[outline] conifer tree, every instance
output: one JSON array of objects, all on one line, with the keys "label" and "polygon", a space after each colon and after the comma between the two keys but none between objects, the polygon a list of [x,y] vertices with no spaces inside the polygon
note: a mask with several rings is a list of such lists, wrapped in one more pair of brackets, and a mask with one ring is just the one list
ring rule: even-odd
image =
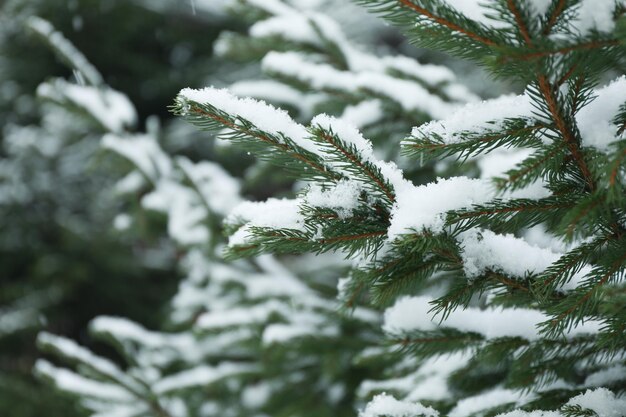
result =
[{"label": "conifer tree", "polygon": [[[157,128],[136,136],[119,130],[104,137],[103,145],[130,160],[134,169],[117,188],[141,193],[143,208],[167,213],[168,234],[177,242],[187,276],[174,300],[169,332],[153,332],[120,318],[102,317],[93,321],[92,332],[115,345],[126,361],[125,369],[63,338],[44,333],[40,337],[40,347],[76,365],[73,372],[42,359],[35,371],[63,390],[79,395],[92,415],[345,415],[362,408],[361,416],[621,416],[625,414],[624,307],[623,167],[626,82],[623,77],[622,2],[507,0],[457,2],[438,0],[361,0],[405,29],[411,41],[478,62],[498,76],[524,84],[524,92],[478,103],[464,93],[463,98],[446,96],[448,82],[430,84],[443,70],[416,77],[417,65],[398,58],[376,59],[348,47],[324,17],[304,15],[283,1],[241,1],[246,11],[259,10],[264,20],[250,30],[251,37],[224,40],[224,50],[255,46],[264,57],[264,68],[279,84],[236,84],[233,94],[221,89],[183,90],[176,99],[174,112],[224,140],[231,141],[303,182],[293,198],[241,203],[237,182],[216,164],[171,157],[159,148]],[[345,256],[352,266],[347,278],[339,281],[339,297],[346,311],[337,315],[331,302],[334,273],[321,260],[328,260],[339,270],[347,265],[332,254]],[[442,167],[458,164],[455,176],[433,180],[411,173],[437,159]],[[413,160],[399,167],[380,158],[397,158],[392,146],[407,124],[416,126],[402,142],[403,151]],[[224,215],[229,241],[225,250],[232,263],[222,261],[219,222]],[[289,113],[239,94],[249,94],[287,106]],[[303,262],[321,267],[305,271],[296,253],[322,254]],[[360,123],[364,114],[371,116],[371,101],[378,101],[373,123]],[[381,341],[376,309],[385,309]],[[292,52],[268,52],[268,42]],[[277,56],[285,59],[273,67],[267,63]]]},{"label": "conifer tree", "polygon": [[440,121],[417,125],[401,145],[408,155],[422,159],[455,157],[478,162],[481,177],[455,176],[420,185],[409,182],[395,164],[379,160],[368,140],[349,122],[322,113],[305,126],[265,103],[240,99],[221,89],[183,90],[176,99],[175,111],[192,123],[232,141],[309,183],[296,198],[241,205],[225,220],[230,235],[227,255],[236,258],[268,253],[340,252],[356,260],[348,281],[342,282],[342,296],[348,308],[364,301],[386,309],[384,327],[391,345],[399,348],[406,360],[389,369],[388,380],[370,381],[361,385],[364,395],[393,390],[399,399],[383,394],[374,397],[363,412],[363,416],[450,415],[557,416],[624,415],[624,289],[625,268],[623,135],[626,106],[626,79],[621,75],[624,62],[624,3],[613,1],[562,1],[498,0],[460,3],[437,0],[364,0],[360,1],[404,29],[412,42],[471,60],[489,69],[494,75],[524,84],[524,93],[460,107],[431,101],[426,104]]}]

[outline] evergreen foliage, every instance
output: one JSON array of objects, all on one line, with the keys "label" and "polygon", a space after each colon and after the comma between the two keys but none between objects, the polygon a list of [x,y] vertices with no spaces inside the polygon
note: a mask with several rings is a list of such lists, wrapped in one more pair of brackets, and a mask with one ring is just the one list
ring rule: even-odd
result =
[{"label": "evergreen foliage", "polygon": [[[243,0],[232,6],[258,20],[246,36],[227,34],[217,46],[221,54],[261,57],[267,80],[235,84],[231,89],[181,90],[172,111],[223,142],[232,142],[269,164],[249,169],[242,185],[215,163],[170,156],[160,148],[156,127],[141,135],[113,129],[102,141],[105,147],[130,160],[133,170],[117,188],[140,196],[143,209],[166,213],[169,234],[177,243],[186,277],[172,303],[171,321],[162,332],[150,331],[123,318],[101,317],[92,322],[91,333],[114,344],[126,362],[124,368],[61,337],[42,332],[39,347],[73,365],[73,371],[41,359],[34,371],[57,387],[80,397],[82,405],[95,416],[340,415],[361,412],[362,417],[449,416],[622,416],[626,414],[624,274],[626,269],[623,169],[626,94],[623,1],[503,0],[454,2],[439,0],[359,0],[403,29],[412,42],[476,62],[497,77],[523,84],[524,92],[479,102],[443,68],[423,65],[402,56],[377,58],[352,46],[326,15],[297,11],[297,1]],[[270,165],[297,180],[293,196],[262,201],[241,201],[252,172],[272,172]],[[243,96],[249,95],[285,106],[289,112]],[[219,237],[222,217],[227,244]],[[289,182],[276,187],[284,197]],[[411,161],[398,157],[397,144]],[[338,312],[333,297],[338,296],[343,308]],[[64,97],[66,90],[49,89]]]},{"label": "evergreen foliage", "polygon": [[[37,87],[45,81],[50,93],[58,88],[79,91],[74,85],[87,80],[75,66],[88,70],[86,65],[68,63],[53,44],[65,35],[95,64],[102,79],[117,90],[122,89],[136,100],[138,116],[156,112],[171,119],[166,107],[184,79],[205,77],[210,64],[212,42],[225,20],[200,21],[200,7],[194,17],[188,5],[178,11],[189,9],[187,14],[160,15],[129,1],[78,0],[74,1],[8,0],[0,2],[0,215],[2,219],[0,230],[0,416],[20,417],[84,415],[73,403],[33,377],[32,365],[41,354],[35,345],[36,333],[44,328],[93,345],[84,330],[90,319],[99,314],[113,314],[131,317],[149,326],[156,326],[163,321],[164,305],[175,292],[179,278],[175,272],[173,246],[146,228],[122,235],[112,227],[121,202],[110,192],[120,171],[128,168],[102,153],[99,140],[107,130],[96,117],[70,102],[59,105],[50,97],[37,94]],[[40,36],[30,24],[34,16],[41,16],[54,24],[56,35]],[[178,69],[171,63],[169,53],[175,49],[186,51],[188,57],[199,55],[193,64]],[[157,41],[156,28],[168,34]],[[121,97],[111,88],[106,88],[115,99]]]},{"label": "evergreen foliage", "polygon": [[[386,307],[385,328],[394,343],[410,358],[424,360],[450,353],[470,355],[448,381],[455,388],[442,398],[410,394],[414,386],[399,387],[401,396],[430,405],[449,415],[492,414],[510,410],[561,409],[562,415],[588,415],[585,398],[604,395],[602,403],[621,413],[626,407],[604,388],[585,393],[586,389],[598,386],[624,391],[623,360],[625,309],[619,308],[626,265],[624,231],[622,146],[626,81],[623,76],[606,83],[623,69],[625,49],[617,29],[623,22],[624,5],[619,2],[512,1],[470,2],[458,9],[451,3],[434,0],[365,0],[360,2],[404,28],[410,39],[421,46],[435,48],[484,65],[496,76],[526,84],[524,93],[437,114],[438,102],[421,102],[443,120],[418,126],[401,144],[410,156],[434,158],[450,155],[484,162],[482,178],[454,177],[419,186],[407,182],[396,167],[376,158],[368,141],[346,121],[321,114],[304,127],[261,103],[246,102],[214,89],[180,91],[174,110],[193,124],[241,144],[260,157],[294,172],[309,184],[294,201],[269,200],[254,207],[242,206],[227,219],[230,235],[228,256],[235,257],[264,253],[341,252],[358,260],[343,295],[349,307],[359,298]],[[388,406],[371,414],[397,415],[391,402]],[[431,322],[429,310],[439,315]],[[527,415],[521,410],[509,415]]]}]

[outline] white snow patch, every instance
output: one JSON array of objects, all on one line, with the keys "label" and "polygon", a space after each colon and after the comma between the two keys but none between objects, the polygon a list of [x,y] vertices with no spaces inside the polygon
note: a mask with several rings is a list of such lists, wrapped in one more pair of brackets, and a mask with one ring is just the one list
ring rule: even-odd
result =
[{"label": "white snow patch", "polygon": [[303,148],[315,153],[317,148],[312,141],[307,139],[309,135],[305,127],[297,123],[284,111],[264,102],[248,98],[239,98],[231,94],[228,90],[211,87],[198,90],[187,88],[180,91],[178,100],[189,100],[201,104],[208,104],[232,116],[240,117],[249,121],[262,131],[278,136],[282,134],[290,139]]},{"label": "white snow patch", "polygon": [[623,417],[626,413],[626,399],[618,397],[606,388],[599,388],[595,390],[588,390],[584,393],[570,399],[566,405],[574,406],[577,405],[585,409],[593,410],[599,417]]},{"label": "white snow patch", "polygon": [[418,233],[424,228],[436,233],[443,231],[446,212],[484,203],[490,200],[494,195],[493,187],[489,181],[464,177],[454,177],[447,179],[439,179],[435,182],[424,185],[410,187],[396,194],[396,202],[391,214],[391,222],[388,232],[389,239],[394,239],[403,234]]},{"label": "white snow patch", "polygon": [[252,372],[256,370],[256,366],[252,365],[226,362],[223,362],[214,367],[210,366],[201,366],[180,372],[162,379],[152,386],[153,389],[156,394],[164,394],[172,391],[181,390],[196,386],[204,386],[209,385],[227,377],[233,376],[239,374]]},{"label": "white snow patch", "polygon": [[362,191],[362,185],[356,181],[344,179],[340,181],[334,186],[330,188],[323,188],[316,185],[311,185],[304,198],[307,203],[313,206],[323,208],[329,208],[336,211],[340,218],[344,219],[350,217],[359,204],[359,197]]},{"label": "white snow patch", "polygon": [[496,407],[505,404],[514,403],[518,404],[528,402],[533,398],[533,394],[525,394],[521,392],[508,389],[498,388],[473,396],[464,398],[458,402],[454,408],[449,412],[449,417],[468,417],[476,414],[481,411]]},{"label": "white snow patch", "polygon": [[419,403],[398,400],[391,396],[386,394],[378,394],[366,406],[366,408],[359,413],[359,417],[414,417],[418,416],[429,417],[435,417],[439,416],[439,413],[431,407],[426,407]]},{"label": "white snow patch", "polygon": [[603,33],[611,33],[615,28],[615,21],[613,16],[616,8],[619,3],[623,4],[623,2],[614,0],[582,0],[577,10],[577,15],[569,24],[583,36],[588,36],[593,30]]},{"label": "white snow patch", "polygon": [[179,157],[175,159],[177,164],[194,185],[197,191],[201,196],[204,202],[209,206],[211,210],[223,216],[227,215],[236,205],[240,204],[242,200],[240,195],[241,185],[239,180],[233,177],[218,164],[208,161],[203,161],[195,163],[184,157]]},{"label": "white snow patch", "polygon": [[384,115],[381,101],[377,99],[363,101],[355,105],[346,106],[340,119],[345,121],[359,128],[371,125],[382,119]]},{"label": "white snow patch", "polygon": [[129,136],[122,136],[114,134],[106,134],[102,139],[102,144],[103,148],[111,150],[130,161],[150,180],[155,183],[162,177],[166,177],[170,175],[172,171],[172,165],[169,156],[165,154],[154,137],[146,134],[140,134]]},{"label": "white snow patch", "polygon": [[39,375],[53,380],[58,389],[77,395],[96,398],[106,401],[117,401],[128,402],[133,401],[134,396],[120,386],[87,378],[68,370],[56,367],[46,360],[38,359],[35,364],[34,372]]},{"label": "white snow patch", "polygon": [[[505,119],[525,117],[531,117],[533,109],[530,98],[526,95],[504,95],[497,98],[475,103],[471,103],[454,111],[451,115],[447,115],[441,120],[435,120],[414,128],[411,136],[417,138],[438,136],[447,144],[462,142],[462,135],[469,132],[478,134],[501,129],[502,123]],[[406,142],[411,144],[410,139]]]},{"label": "white snow patch", "polygon": [[289,229],[305,231],[304,224],[304,217],[300,212],[301,199],[279,199],[271,198],[264,202],[244,202],[237,206],[225,220],[227,224],[243,224],[243,226],[229,237],[229,246],[245,244],[251,237],[251,227],[260,227],[280,229]]},{"label": "white snow patch", "polygon": [[625,138],[624,134],[617,136],[618,127],[613,123],[613,119],[617,114],[620,106],[626,104],[626,76],[621,76],[605,87],[595,90],[596,98],[591,102],[582,108],[576,115],[576,119],[582,138],[582,144],[585,146],[593,147],[601,151],[608,151],[610,144]]},{"label": "white snow patch", "polygon": [[[501,235],[488,230],[481,230],[473,229],[459,235],[458,239],[462,250],[461,254],[466,275],[470,278],[475,278],[489,270],[503,273],[507,275],[522,278],[529,273],[538,274],[544,271],[564,255],[560,253],[556,253],[549,249],[531,245],[522,238],[518,238],[511,234]],[[560,288],[564,290],[572,290],[576,288],[587,274],[591,271],[591,267],[585,266]]]},{"label": "white snow patch", "polygon": [[60,79],[55,80],[41,84],[37,89],[37,94],[42,97],[58,102],[64,102],[68,101],[77,106],[83,109],[103,126],[107,130],[114,133],[121,133],[128,127],[132,126],[136,123],[137,117],[136,110],[126,95],[106,87],[83,86],[70,83]]},{"label": "white snow patch", "polygon": [[[432,299],[426,296],[417,297],[403,297],[398,300],[395,305],[385,311],[383,330],[388,333],[393,334],[414,331],[427,331],[436,329],[437,327],[452,328],[465,332],[479,333],[489,340],[501,337],[518,337],[532,341],[539,339],[540,335],[537,326],[550,318],[538,310],[519,308],[492,307],[483,310],[476,308],[469,307],[463,310],[452,311],[446,319],[438,325],[438,321],[429,313]],[[601,322],[590,320],[570,330],[565,336],[573,337],[583,334],[593,334],[598,332],[601,327]]]}]

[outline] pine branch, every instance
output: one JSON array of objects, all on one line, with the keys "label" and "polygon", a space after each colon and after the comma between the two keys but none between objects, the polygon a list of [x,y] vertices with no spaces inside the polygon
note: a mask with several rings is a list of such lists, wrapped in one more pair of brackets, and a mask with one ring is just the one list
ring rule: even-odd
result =
[{"label": "pine branch", "polygon": [[451,30],[451,31],[460,33],[468,37],[473,40],[490,47],[498,46],[495,41],[477,34],[466,28],[464,28],[457,24],[441,16],[437,15],[423,7],[419,6],[412,0],[397,0],[406,7]]},{"label": "pine branch", "polygon": [[581,271],[583,267],[597,257],[603,246],[611,240],[611,236],[606,234],[586,243],[581,244],[564,255],[556,262],[547,269],[538,277],[533,285],[533,291],[541,299],[552,293],[570,281],[575,275]]},{"label": "pine branch", "polygon": [[487,153],[494,149],[505,147],[537,147],[539,142],[538,138],[545,126],[532,120],[523,118],[505,120],[499,129],[480,133],[466,132],[460,134],[461,138],[455,142],[447,142],[441,137],[435,134],[431,137],[414,135],[420,133],[419,129],[415,130],[413,135],[403,141],[403,154],[410,156],[430,159],[441,158],[455,155],[459,159],[465,159],[481,153]]},{"label": "pine branch", "polygon": [[524,227],[531,227],[563,216],[575,203],[571,199],[549,197],[540,200],[520,199],[508,201],[497,200],[485,205],[476,205],[471,208],[449,212],[446,219],[446,224],[454,227],[456,233],[478,227],[488,227],[501,232],[515,232]]},{"label": "pine branch", "polygon": [[559,19],[566,7],[568,0],[558,0],[555,5],[554,1],[551,8],[552,9],[547,22],[544,27],[542,34],[545,36],[549,35]]},{"label": "pine branch", "polygon": [[372,183],[374,189],[379,191],[386,199],[387,206],[391,206],[395,201],[395,194],[393,188],[382,175],[379,168],[374,165],[370,162],[363,159],[355,145],[344,142],[332,130],[328,131],[320,127],[313,129],[314,137],[320,138],[323,143],[328,145],[329,150],[327,154],[329,158],[336,157],[337,154],[341,155],[345,163],[346,169],[350,169],[357,175],[366,177],[370,183]]},{"label": "pine branch", "polygon": [[506,172],[507,178],[495,178],[494,181],[500,190],[516,190],[521,189],[535,182],[539,179],[544,177],[555,170],[561,168],[564,163],[564,147],[562,143],[557,142],[548,147],[542,147],[519,164],[513,169]]},{"label": "pine branch", "polygon": [[625,240],[621,238],[620,242],[612,243],[613,249],[604,253],[601,264],[593,268],[591,272],[586,276],[586,280],[579,286],[570,295],[557,305],[553,306],[548,309],[554,316],[550,321],[543,323],[542,331],[549,335],[555,335],[567,328],[574,326],[585,320],[587,315],[592,314],[598,302],[598,292],[609,282],[622,280],[624,276],[625,265],[626,261],[626,254],[620,251]]},{"label": "pine branch", "polygon": [[[230,136],[224,135],[225,138],[241,141],[242,139],[249,138],[259,141],[266,145],[261,147],[263,152],[261,155],[266,156],[268,160],[273,161],[278,165],[283,165],[281,160],[276,160],[276,153],[272,152],[268,152],[268,147],[280,152],[281,155],[286,155],[294,161],[298,163],[313,169],[316,174],[326,179],[335,180],[341,178],[339,174],[333,172],[325,166],[318,157],[290,142],[288,138],[279,139],[272,135],[265,133],[243,118],[230,119],[228,115],[224,114],[214,107],[195,103],[192,108],[185,110],[176,108],[177,114],[187,118],[190,122],[208,130],[214,131],[218,131],[223,128],[228,128],[235,134]],[[254,150],[258,150],[258,147],[253,147]],[[207,123],[208,120],[215,123]]]},{"label": "pine branch", "polygon": [[570,129],[563,116],[562,111],[548,78],[544,75],[538,76],[538,86],[550,112],[553,121],[560,132],[571,154],[579,168],[589,190],[593,192],[595,189],[595,182],[591,173],[583,156],[577,140],[574,134]]},{"label": "pine branch", "polygon": [[517,24],[519,30],[525,42],[530,48],[533,44],[530,33],[522,15],[516,3],[516,0],[507,0],[507,5],[510,11],[514,17]]}]

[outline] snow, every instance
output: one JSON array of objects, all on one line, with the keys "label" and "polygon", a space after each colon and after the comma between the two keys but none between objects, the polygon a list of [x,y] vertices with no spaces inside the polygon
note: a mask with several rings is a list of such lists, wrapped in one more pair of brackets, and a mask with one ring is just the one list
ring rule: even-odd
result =
[{"label": "snow", "polygon": [[362,101],[355,105],[346,106],[340,119],[353,125],[356,127],[360,128],[374,124],[383,118],[384,116],[381,100],[376,99]]},{"label": "snow", "polygon": [[37,89],[37,94],[42,97],[59,102],[69,101],[73,104],[83,109],[102,125],[107,130],[114,133],[122,133],[128,127],[132,126],[136,123],[137,117],[136,110],[126,95],[106,87],[101,87],[83,86],[70,83],[60,79],[55,80],[41,84]]},{"label": "snow", "polygon": [[272,389],[269,383],[264,382],[253,385],[249,385],[244,388],[241,393],[241,401],[243,405],[247,408],[252,409],[256,409],[261,407],[265,405],[270,398],[272,393]]},{"label": "snow", "polygon": [[621,365],[617,364],[611,364],[608,368],[598,371],[588,376],[585,380],[584,385],[591,387],[599,387],[607,385],[611,385],[618,381],[622,381],[626,380],[626,366]]},{"label": "snow", "polygon": [[[362,133],[353,125],[345,120],[335,118],[324,114],[320,114],[311,121],[311,126],[317,126],[328,132],[332,132],[344,142],[354,147],[363,161],[369,162],[376,166],[380,171],[382,175],[391,185],[396,193],[411,187],[410,183],[404,179],[402,172],[394,163],[381,161],[374,155],[373,147],[371,142],[363,137]],[[334,168],[346,172],[346,176],[351,177],[354,175],[344,169],[341,163]]]},{"label": "snow", "polygon": [[[615,23],[613,16],[616,5],[621,2],[613,0],[582,0],[579,7],[576,9],[577,15],[571,24],[583,36],[587,36],[594,30],[606,33],[612,32],[615,27]],[[508,26],[508,24],[494,20],[489,17],[489,12],[493,12],[489,7],[489,3],[483,0],[447,0],[446,2],[461,13],[469,18],[486,25],[496,28],[503,28]],[[551,0],[530,0],[531,9],[536,17],[544,16],[551,4]]]},{"label": "snow", "polygon": [[444,400],[451,397],[451,393],[447,382],[451,374],[461,368],[467,365],[472,356],[471,351],[462,351],[445,355],[437,356],[426,359],[420,363],[419,369],[404,376],[378,381],[370,380],[366,380],[361,383],[358,389],[358,397],[368,397],[372,392],[391,391],[407,395],[403,398],[408,401],[437,401]]},{"label": "snow", "polygon": [[450,398],[451,393],[448,387],[448,379],[452,373],[466,366],[472,357],[472,353],[468,350],[451,353],[446,355],[436,356],[423,361],[416,375],[420,378],[420,383],[410,385],[411,390],[405,399],[411,401],[426,399],[434,401]]},{"label": "snow", "polygon": [[77,395],[96,398],[108,401],[117,401],[130,402],[136,398],[120,386],[87,378],[68,370],[56,367],[46,360],[40,359],[36,361],[33,370],[35,374],[51,379],[58,389]]},{"label": "snow", "polygon": [[442,118],[449,114],[454,108],[454,107],[437,96],[432,94],[426,89],[415,82],[394,78],[384,74],[370,73],[361,73],[356,80],[358,85],[361,90],[369,91],[387,98],[400,104],[403,109],[408,112],[413,111],[420,111],[434,118]]},{"label": "snow", "polygon": [[351,180],[343,179],[330,188],[323,188],[316,185],[311,185],[305,196],[305,201],[312,206],[323,208],[329,208],[335,210],[341,219],[345,219],[351,216],[353,211],[359,206],[359,198],[362,191],[362,186],[359,182]]},{"label": "snow", "polygon": [[109,335],[120,341],[130,341],[141,344],[145,347],[156,348],[165,347],[169,345],[174,345],[187,353],[194,344],[194,340],[193,336],[187,333],[182,333],[178,334],[174,333],[167,334],[148,330],[136,323],[124,318],[108,316],[99,316],[90,322],[90,331],[96,334],[104,334]]},{"label": "snow", "polygon": [[333,90],[355,92],[358,88],[358,84],[356,81],[356,74],[348,71],[341,71],[330,65],[326,64],[313,62],[307,55],[295,52],[282,52],[270,51],[263,59],[261,63],[263,71],[272,74],[277,74],[290,77],[310,84],[311,88],[315,90]]},{"label": "snow", "polygon": [[196,386],[206,386],[225,378],[240,374],[253,372],[257,369],[255,365],[226,362],[222,362],[215,366],[200,366],[165,377],[153,385],[152,389],[157,394],[165,394],[172,391],[181,390]]},{"label": "snow", "polygon": [[387,333],[393,334],[413,330],[417,328],[424,331],[435,330],[437,327],[436,323],[430,319],[431,315],[430,311],[432,307],[429,303],[431,300],[424,297],[410,298],[412,297],[400,297],[392,307],[386,309],[384,313],[384,319],[383,330]]},{"label": "snow", "polygon": [[57,352],[62,356],[71,360],[82,363],[102,375],[117,381],[140,392],[142,391],[142,386],[134,380],[122,372],[120,368],[112,362],[107,359],[94,355],[88,350],[80,346],[71,340],[45,332],[38,333],[37,341],[38,345],[43,346],[47,349],[52,349]]},{"label": "snow", "polygon": [[493,10],[489,9],[484,0],[446,0],[445,2],[451,7],[455,9],[463,15],[480,23],[497,28],[509,27],[508,23],[492,19],[488,16],[494,14]]},{"label": "snow", "polygon": [[176,157],[176,163],[181,169],[193,184],[195,188],[212,211],[223,216],[227,215],[236,206],[241,203],[242,200],[240,195],[241,187],[240,181],[233,177],[218,164],[208,161],[203,161],[195,163],[184,157]]},{"label": "snow", "polygon": [[391,222],[388,232],[388,237],[392,240],[404,234],[419,233],[423,228],[436,233],[443,232],[446,211],[455,210],[490,201],[494,194],[492,186],[489,181],[464,177],[453,177],[448,179],[439,179],[435,182],[424,185],[412,187],[397,193],[396,202],[391,214]]},{"label": "snow", "polygon": [[300,112],[302,117],[307,117],[311,114],[316,103],[324,95],[311,93],[305,94],[283,83],[272,80],[255,80],[251,81],[239,81],[230,85],[229,90],[233,94],[240,97],[249,97],[274,103],[286,104],[297,108]]},{"label": "snow", "polygon": [[106,134],[102,139],[102,144],[103,148],[111,150],[130,161],[150,180],[155,184],[159,178],[169,176],[172,170],[172,165],[168,155],[163,152],[156,140],[153,136],[144,134],[138,134],[130,136],[122,136],[114,134]]},{"label": "snow", "polygon": [[[475,278],[490,270],[504,273],[505,275],[522,278],[529,274],[527,273],[538,274],[544,271],[559,259],[563,254],[554,252],[550,249],[542,248],[527,243],[524,239],[518,238],[511,234],[501,235],[488,230],[480,230],[474,229],[460,234],[458,238],[462,251],[461,255],[463,259],[464,271],[469,278]],[[561,288],[568,290],[576,288],[585,275],[590,272],[591,268],[587,266],[577,273]]]},{"label": "snow", "polygon": [[279,15],[292,14],[296,11],[294,9],[286,5],[285,3],[278,0],[247,0],[247,3],[257,8],[265,11],[270,14],[275,15]]},{"label": "snow", "polygon": [[373,148],[372,144],[369,140],[365,139],[355,126],[344,120],[338,119],[324,114],[320,114],[311,121],[311,126],[318,126],[328,132],[332,132],[343,141],[350,145],[353,145],[361,155],[362,155],[367,159],[373,159]]},{"label": "snow", "polygon": [[520,410],[516,410],[510,412],[499,414],[495,417],[566,417],[559,412],[555,411],[544,411],[538,410],[529,412]]},{"label": "snow", "polygon": [[310,293],[308,287],[295,278],[283,275],[256,275],[248,274],[247,276],[238,280],[233,280],[245,285],[247,296],[253,299],[260,299],[275,296],[302,296]]},{"label": "snow", "polygon": [[238,326],[260,324],[264,322],[273,314],[277,313],[283,316],[288,316],[289,310],[285,304],[276,300],[269,301],[251,306],[232,308],[229,309],[227,315],[222,311],[214,311],[205,313],[200,316],[197,322],[197,326],[202,329],[215,329]]},{"label": "snow", "polygon": [[262,341],[264,345],[268,345],[284,343],[292,340],[293,339],[304,337],[326,337],[333,338],[339,336],[339,329],[335,326],[329,326],[327,322],[326,324],[318,323],[297,321],[297,322],[290,324],[283,324],[281,323],[268,325],[263,332]]},{"label": "snow", "polygon": [[262,65],[263,70],[269,73],[296,79],[310,85],[313,90],[327,90],[345,92],[352,94],[367,92],[371,96],[383,97],[396,103],[408,112],[418,111],[439,119],[446,116],[454,107],[415,82],[392,77],[386,74],[369,70],[360,72],[348,71],[341,71],[327,64],[313,62],[304,54],[293,52],[270,52],[263,58]]},{"label": "snow", "polygon": [[[524,278],[529,274],[539,274],[543,272],[560,259],[565,253],[556,252],[550,248],[543,248],[529,243],[524,239],[516,237],[510,234],[503,235],[487,230],[474,229],[461,233],[458,237],[459,244],[462,250],[461,255],[463,259],[463,268],[468,278],[475,278],[490,270],[503,273],[508,276],[520,278]],[[587,274],[591,272],[591,266],[585,265],[573,275],[570,280],[563,284],[560,289],[566,291],[575,290]]]},{"label": "snow", "polygon": [[527,229],[522,234],[523,239],[531,245],[549,249],[556,253],[564,253],[570,250],[578,244],[580,243],[576,241],[567,244],[561,237],[558,237],[547,231],[545,226],[540,224]]},{"label": "snow", "polygon": [[[444,115],[442,120],[435,120],[414,128],[412,134],[412,138],[433,137],[437,136],[446,144],[458,143],[463,141],[463,134],[470,133],[480,134],[492,131],[497,131],[502,128],[502,122],[506,119],[526,117],[532,117],[533,109],[530,98],[526,95],[503,95],[497,98],[475,103],[471,103],[455,111],[451,114]],[[410,144],[410,139],[407,140],[406,144]]]},{"label": "snow", "polygon": [[30,16],[27,21],[27,25],[47,40],[53,47],[55,51],[75,69],[79,71],[89,84],[93,86],[99,86],[103,84],[103,80],[102,76],[97,70],[74,45],[59,32],[55,30],[51,23],[37,16]]},{"label": "snow", "polygon": [[481,172],[481,178],[490,178],[503,176],[508,171],[514,168],[518,164],[522,162],[533,153],[533,149],[523,149],[516,148],[512,149],[497,149],[487,154],[481,155],[477,162]]},{"label": "snow", "polygon": [[581,36],[589,36],[594,30],[602,33],[611,33],[615,28],[614,12],[618,4],[624,2],[613,0],[582,0],[577,10],[577,15],[570,23],[574,30],[579,32]]},{"label": "snow", "polygon": [[598,417],[623,417],[626,413],[626,399],[618,397],[606,388],[599,388],[595,390],[588,390],[584,393],[570,399],[566,405],[573,406],[577,405],[584,409],[593,410]]},{"label": "snow", "polygon": [[529,0],[528,2],[531,6],[533,11],[535,12],[536,16],[542,16],[546,14],[548,10],[552,3],[552,0]]},{"label": "snow", "polygon": [[168,218],[168,234],[182,245],[190,245],[206,243],[209,237],[209,230],[204,222],[208,214],[207,208],[199,203],[198,196],[192,189],[181,185],[177,182],[167,179],[163,179],[157,183],[154,191],[144,196],[141,201],[142,207],[148,209],[162,212],[167,214]]},{"label": "snow", "polygon": [[391,396],[386,394],[378,394],[366,406],[366,408],[359,413],[359,417],[415,417],[419,416],[428,417],[436,417],[440,415],[434,408],[424,406],[419,403],[398,400]]},{"label": "snow", "polygon": [[[347,62],[350,71],[340,71],[329,65],[312,62],[304,55],[292,52],[281,53],[271,52],[263,59],[263,70],[293,77],[312,84],[316,90],[323,88],[343,90],[352,92],[369,89],[399,103],[408,111],[416,110],[441,116],[447,106],[420,86],[420,83],[430,86],[438,86],[456,81],[454,74],[446,67],[429,64],[421,64],[414,59],[403,56],[387,56],[381,58],[359,51],[348,41],[337,23],[323,14],[315,13],[291,13],[277,16],[255,24],[250,28],[250,36],[257,37],[280,36],[291,41],[313,45],[322,49],[329,40],[341,51]],[[477,98],[463,86],[458,84],[449,84],[451,97],[463,101],[473,101]],[[418,82],[408,82],[385,74],[397,72]],[[402,88],[411,89],[410,93],[401,94]]]},{"label": "snow", "polygon": [[531,401],[535,397],[531,394],[526,394],[520,391],[516,391],[508,389],[498,388],[473,396],[467,397],[457,402],[455,406],[449,413],[449,417],[469,417],[476,414],[481,411],[486,410],[510,403],[522,404]]},{"label": "snow", "polygon": [[264,202],[257,202],[247,201],[237,206],[225,220],[226,224],[245,224],[236,232],[230,236],[229,241],[230,246],[245,244],[251,237],[251,227],[258,227],[280,229],[288,229],[304,231],[304,216],[300,213],[299,209],[302,199],[281,199],[271,198]]},{"label": "snow", "polygon": [[293,121],[286,111],[277,108],[264,102],[248,98],[239,98],[233,95],[225,89],[218,89],[210,87],[199,90],[186,88],[180,91],[177,100],[182,100],[184,108],[184,101],[188,100],[201,104],[208,104],[234,117],[239,117],[249,121],[262,131],[278,136],[283,135],[289,138],[304,149],[315,152],[316,148],[313,142],[307,139],[309,135],[305,127]]},{"label": "snow", "polygon": [[576,119],[581,136],[583,146],[592,147],[605,152],[609,150],[609,145],[619,140],[626,138],[624,135],[617,136],[618,127],[613,122],[613,118],[615,118],[621,105],[626,104],[626,76],[621,76],[606,86],[594,91],[596,98],[581,109],[576,115]]},{"label": "snow", "polygon": [[131,216],[126,213],[121,213],[117,215],[116,216],[113,221],[113,225],[116,230],[121,231],[127,230],[132,224],[133,220]]},{"label": "snow", "polygon": [[144,175],[137,170],[133,170],[115,184],[114,189],[115,193],[122,195],[135,193],[139,191],[142,187],[146,185],[146,181]]},{"label": "snow", "polygon": [[384,66],[386,71],[394,70],[403,74],[411,77],[430,86],[438,86],[445,83],[452,83],[457,79],[451,70],[444,66],[429,64],[421,64],[415,59],[399,55],[397,56],[388,56],[379,59]]},{"label": "snow", "polygon": [[[465,332],[477,333],[488,339],[493,339],[503,337],[519,337],[531,341],[541,339],[537,326],[541,323],[548,320],[549,316],[537,310],[522,308],[514,308],[492,307],[482,310],[477,308],[467,307],[469,308],[453,310],[439,326],[446,328],[452,328]],[[385,311],[383,329],[386,333],[397,334],[413,331],[428,331],[436,329],[438,321],[428,312],[432,306],[429,302],[433,300],[425,295],[415,297],[401,297],[394,305]],[[593,334],[598,332],[601,326],[599,321],[589,320],[565,333],[569,337],[575,337],[581,334]]]},{"label": "snow", "polygon": [[[308,44],[319,47],[324,47],[324,42],[312,24],[313,23],[324,32],[338,33],[340,31],[336,23],[326,16],[316,13],[297,13],[277,16],[256,23],[250,28],[249,32],[250,36],[257,38],[275,36],[279,36],[290,41]],[[329,31],[323,30],[330,27]]]}]

